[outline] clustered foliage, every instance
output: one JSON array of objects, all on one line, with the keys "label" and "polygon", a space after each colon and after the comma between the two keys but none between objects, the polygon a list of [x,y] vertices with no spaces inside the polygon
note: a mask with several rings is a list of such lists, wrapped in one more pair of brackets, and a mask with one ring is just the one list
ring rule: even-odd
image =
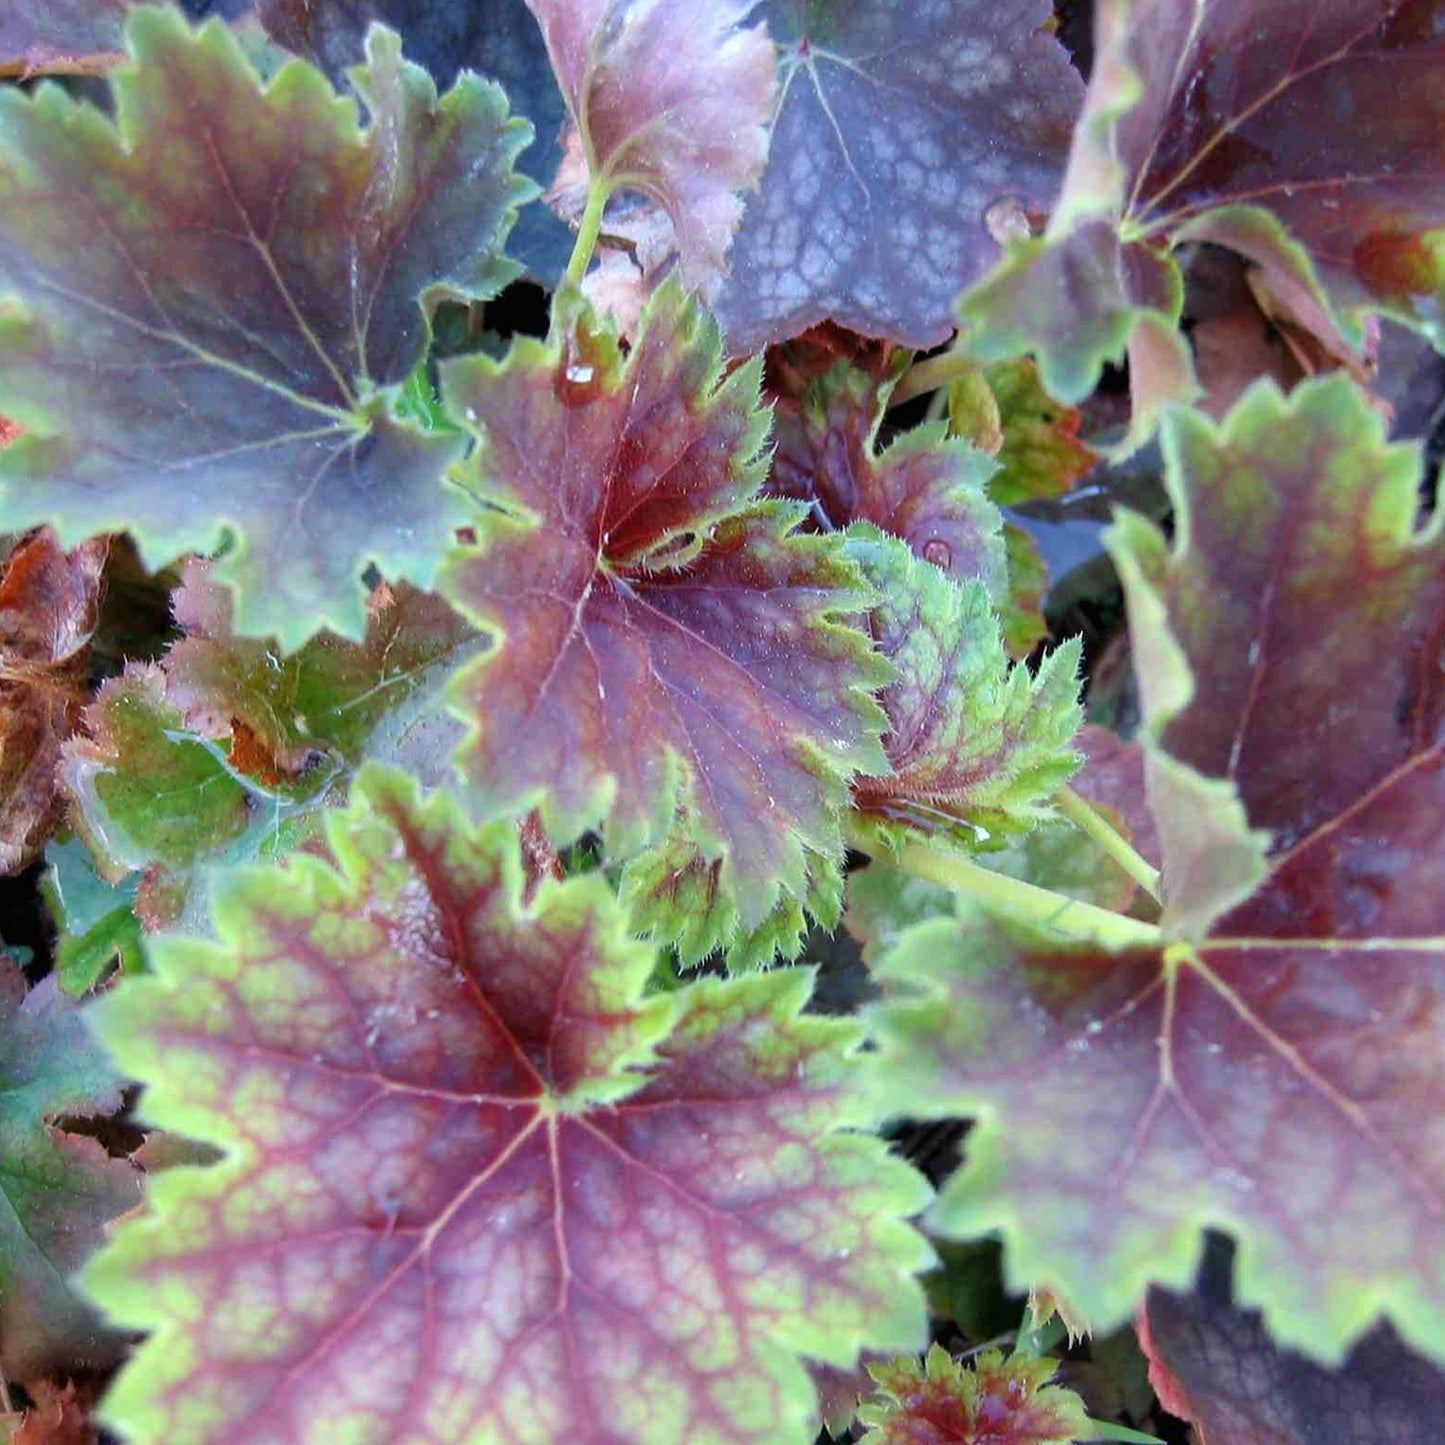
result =
[{"label": "clustered foliage", "polygon": [[[271,0],[181,9],[122,0],[8,0],[0,32],[0,870],[40,882],[54,949],[20,948],[21,906],[0,925],[0,1427],[16,1445],[139,1442],[806,1444],[822,1430],[875,1445],[1059,1445],[1195,1426],[1204,1445],[1425,1437],[1445,1395],[1445,540],[1416,447],[1390,439],[1382,325],[1445,347],[1445,0],[1096,0],[1087,84],[1048,0],[472,0]],[[1164,479],[1104,539],[1123,593],[1138,715],[1129,740],[1091,722],[1107,664],[1050,616],[1038,511],[1157,455]],[[860,944],[851,1005],[824,994],[806,963],[829,939]],[[498,335],[512,282],[548,297],[544,335]],[[932,1120],[969,1122],[961,1157],[918,1170]],[[1209,265],[1240,282],[1223,326],[1196,295]]]}]

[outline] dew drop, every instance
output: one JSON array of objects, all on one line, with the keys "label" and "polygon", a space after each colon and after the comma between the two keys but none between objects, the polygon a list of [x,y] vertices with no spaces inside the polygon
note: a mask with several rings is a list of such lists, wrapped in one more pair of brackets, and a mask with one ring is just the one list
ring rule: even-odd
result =
[{"label": "dew drop", "polygon": [[566,370],[567,381],[577,384],[585,384],[591,382],[595,374],[594,368],[588,364],[574,364],[568,366]]},{"label": "dew drop", "polygon": [[992,239],[1001,246],[1012,240],[1027,240],[1032,233],[1023,199],[1016,196],[1006,196],[990,204],[983,213],[983,222]]},{"label": "dew drop", "polygon": [[952,560],[952,550],[945,541],[936,538],[928,541],[922,549],[922,555],[925,560],[945,571],[950,567]]}]

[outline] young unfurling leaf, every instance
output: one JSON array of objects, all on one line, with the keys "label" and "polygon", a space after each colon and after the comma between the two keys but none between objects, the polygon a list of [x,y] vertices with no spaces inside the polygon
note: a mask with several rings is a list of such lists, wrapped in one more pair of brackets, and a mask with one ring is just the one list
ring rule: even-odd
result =
[{"label": "young unfurling leaf", "polygon": [[153,1176],[147,1214],[126,1225],[85,1276],[91,1291],[124,1321],[153,1332],[108,1395],[103,1416],[137,1445],[165,1442],[530,1439],[548,1445],[583,1439],[805,1445],[815,1429],[815,1392],[802,1358],[851,1365],[861,1345],[915,1349],[925,1333],[921,1291],[910,1278],[928,1252],[902,1218],[922,1203],[922,1179],[849,1125],[870,1123],[851,1087],[856,1026],[803,1014],[808,977],[788,971],[644,996],[655,958],[625,935],[617,905],[599,876],[543,885],[525,909],[514,829],[501,823],[473,834],[443,796],[423,802],[400,776],[373,770],[329,821],[330,859],[296,856],[287,868],[236,876],[216,911],[218,942],[169,941],[154,948],[155,976],[128,980],[98,1006],[99,1028],[126,1068],[148,1085],[140,1109],[150,1121],[227,1149],[222,1163]]},{"label": "young unfurling leaf", "polygon": [[935,1217],[949,1232],[1003,1231],[1015,1282],[1048,1282],[1098,1329],[1124,1320],[1152,1282],[1188,1286],[1209,1224],[1239,1238],[1238,1298],[1261,1311],[1275,1339],[1332,1363],[1383,1314],[1417,1350],[1439,1357],[1445,1320],[1445,1143],[1433,1124],[1445,1111],[1439,1060],[1445,1047],[1440,728],[1445,561],[1440,526],[1416,534],[1418,459],[1385,443],[1381,421],[1349,381],[1305,383],[1289,401],[1263,383],[1217,428],[1196,413],[1174,417],[1164,433],[1177,521],[1173,548],[1145,521],[1127,516],[1114,536],[1151,738],[1147,784],[1163,857],[1163,940],[1108,950],[1070,938],[1066,908],[1051,922],[992,921],[972,913],[914,928],[878,966],[895,995],[880,1016],[891,1097],[980,1118]]},{"label": "young unfurling leaf", "polygon": [[274,642],[234,636],[231,597],[206,567],[192,564],[174,598],[175,617],[187,632],[156,665],[136,667],[103,686],[83,717],[87,732],[66,744],[63,778],[76,826],[90,844],[100,870],[110,881],[141,872],[138,912],[148,927],[203,924],[208,910],[202,881],[214,867],[275,856],[316,832],[322,805],[338,801],[355,769],[367,758],[406,766],[429,786],[445,782],[462,729],[441,704],[442,689],[455,667],[485,649],[485,641],[438,597],[406,587],[380,590],[371,601],[366,639],[358,644],[325,632],[284,658]]},{"label": "young unfurling leaf", "polygon": [[771,494],[808,502],[815,524],[829,530],[862,520],[903,539],[915,553],[959,580],[981,579],[992,593],[1003,590],[1005,562],[1000,517],[985,488],[997,467],[987,455],[962,439],[949,439],[944,423],[913,428],[878,455],[878,436],[899,366],[889,365],[882,373],[839,360],[825,370],[790,365],[786,346],[772,367],[776,446],[768,488]]},{"label": "young unfurling leaf", "polygon": [[426,585],[451,537],[461,503],[441,482],[458,439],[414,430],[391,415],[388,390],[407,378],[428,344],[427,308],[444,292],[487,296],[507,274],[499,251],[526,186],[510,170],[527,128],[508,119],[501,90],[466,76],[440,101],[427,74],[402,61],[395,36],[377,29],[355,80],[371,118],[367,129],[314,69],[295,61],[263,88],[228,31],[217,21],[193,32],[174,11],[139,8],[128,27],[134,64],[115,75],[116,123],[53,86],[0,90],[0,290],[19,300],[0,317],[0,395],[26,434],[0,451],[0,527],[52,522],[66,544],[103,530],[131,530],[148,565],[233,543],[217,574],[237,591],[237,628],[296,646],[325,626],[358,638],[365,625],[364,567]]},{"label": "young unfurling leaf", "polygon": [[1048,802],[1079,765],[1069,743],[1082,720],[1077,698],[1078,647],[1071,642],[1053,652],[1034,676],[1023,666],[1010,667],[987,592],[981,582],[957,583],[894,540],[860,526],[849,547],[881,595],[869,621],[880,651],[893,665],[896,673],[880,694],[889,724],[884,744],[892,770],[854,783],[855,825],[882,841],[900,842],[911,836],[932,835],[972,848],[1001,834],[1025,832],[1048,815]]},{"label": "young unfurling leaf", "polygon": [[442,585],[448,598],[496,638],[495,652],[467,666],[454,688],[454,704],[473,727],[459,764],[489,811],[515,813],[537,806],[559,843],[598,825],[614,859],[664,848],[680,867],[719,865],[707,885],[726,899],[736,926],[751,931],[768,921],[780,901],[805,898],[818,860],[833,868],[842,854],[839,816],[852,775],[886,770],[879,739],[883,718],[868,692],[888,675],[866,636],[843,622],[872,598],[839,538],[801,535],[797,505],[757,499],[766,426],[756,366],[720,378],[717,330],[672,282],[659,291],[627,358],[586,307],[568,300],[547,344],[519,339],[504,364],[475,356],[448,365],[442,378],[448,405],[483,436],[465,483],[493,508],[477,517],[479,547],[450,561]]},{"label": "young unfurling leaf", "polygon": [[859,1409],[858,1420],[867,1427],[861,1445],[1069,1445],[1089,1434],[1090,1423],[1083,1403],[1074,1391],[1052,1383],[1058,1362],[987,1350],[967,1366],[957,1361],[935,1343],[922,1363],[909,1358],[868,1367],[878,1389],[878,1398]]}]

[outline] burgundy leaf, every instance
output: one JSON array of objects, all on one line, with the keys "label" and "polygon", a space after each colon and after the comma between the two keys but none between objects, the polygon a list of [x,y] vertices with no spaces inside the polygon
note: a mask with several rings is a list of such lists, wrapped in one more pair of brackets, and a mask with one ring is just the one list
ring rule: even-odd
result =
[{"label": "burgundy leaf", "polygon": [[1046,30],[1052,14],[1050,0],[855,0],[846,4],[767,0],[753,11],[764,18],[782,51],[782,82],[760,194],[749,201],[733,247],[730,276],[718,298],[719,312],[732,352],[745,355],[830,318],[867,335],[886,336],[911,346],[930,346],[948,339],[956,295],[985,272],[1000,253],[987,216],[1002,202],[1045,208],[1054,196],[1083,88],[1062,47]]}]

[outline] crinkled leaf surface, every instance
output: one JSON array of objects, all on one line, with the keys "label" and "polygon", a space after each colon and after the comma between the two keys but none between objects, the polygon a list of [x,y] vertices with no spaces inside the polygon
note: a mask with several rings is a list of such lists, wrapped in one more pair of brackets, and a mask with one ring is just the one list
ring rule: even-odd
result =
[{"label": "crinkled leaf surface", "polygon": [[328,829],[334,862],[296,856],[288,869],[240,875],[217,910],[218,943],[162,943],[154,977],[129,980],[99,1005],[100,1028],[126,1067],[148,1084],[141,1107],[150,1120],[228,1149],[214,1169],[166,1171],[151,1180],[151,1213],[126,1226],[86,1274],[90,1289],[122,1318],[155,1331],[114,1386],[103,1413],[134,1442],[257,1439],[480,1443],[499,1439],[806,1442],[815,1428],[815,1393],[798,1354],[848,1364],[862,1344],[922,1337],[922,1293],[908,1277],[928,1252],[900,1217],[920,1205],[921,1181],[871,1137],[839,1129],[864,1120],[852,1090],[855,1026],[801,1014],[808,976],[786,971],[643,997],[654,955],[624,935],[619,909],[599,876],[543,886],[525,910],[513,828],[469,832],[449,799],[421,802],[401,775],[372,771]]},{"label": "crinkled leaf surface", "polygon": [[[1445,158],[1437,139],[1445,114],[1445,41],[1435,0],[1107,0],[1100,4],[1094,74],[1050,243],[1013,253],[1008,267],[964,303],[982,355],[1039,347],[1050,389],[1072,401],[1091,390],[1105,356],[1118,356],[1145,309],[1159,309],[1150,288],[1138,287],[1137,252],[1190,240],[1229,246],[1261,268],[1265,283],[1328,343],[1341,351],[1360,346],[1359,311],[1387,311],[1435,328],[1442,273],[1434,233],[1445,227]],[[1055,292],[1049,317],[1038,308],[1040,290],[1064,272],[1073,284]]]},{"label": "crinkled leaf surface", "polygon": [[[738,193],[756,183],[766,157],[775,79],[775,51],[763,26],[742,27],[755,7],[746,0],[711,0],[701,7],[692,0],[527,0],[539,21],[577,133],[574,158],[585,162],[586,179],[609,193],[618,187],[642,192],[664,210],[673,226],[681,272],[691,287],[714,291],[743,205]],[[577,181],[573,165],[563,180]]]},{"label": "crinkled leaf surface", "polygon": [[101,537],[66,554],[50,532],[42,532],[23,541],[6,556],[0,579],[0,873],[16,873],[33,861],[58,822],[61,805],[57,774],[63,742],[75,726],[89,689],[88,647],[96,624],[108,540]]},{"label": "crinkled leaf surface", "polygon": [[1445,552],[1438,529],[1414,534],[1419,462],[1409,449],[1385,446],[1381,421],[1348,380],[1306,383],[1286,402],[1272,385],[1258,385],[1219,430],[1197,414],[1179,415],[1165,430],[1177,529],[1173,548],[1137,517],[1122,523],[1113,548],[1127,587],[1135,655],[1152,736],[1147,787],[1162,846],[1166,907],[1163,941],[1108,953],[1054,931],[971,918],[922,925],[880,966],[895,988],[919,990],[884,1008],[889,1064],[910,1099],[977,1115],[966,1166],[947,1188],[937,1220],[950,1231],[1002,1230],[1016,1282],[1046,1282],[1099,1329],[1126,1318],[1150,1280],[1180,1288],[1191,1282],[1205,1224],[1227,1229],[1241,1242],[1237,1291],[1280,1341],[1332,1362],[1383,1314],[1416,1348],[1439,1356],[1445,1318],[1445,1082],[1441,1079],[1445,914],[1441,875],[1441,649],[1445,631]]},{"label": "crinkled leaf surface", "polygon": [[51,1369],[110,1364],[120,1349],[120,1341],[101,1325],[94,1310],[69,1286],[69,1277],[100,1242],[103,1227],[140,1200],[136,1171],[126,1161],[109,1157],[97,1142],[55,1126],[57,1117],[106,1114],[121,1106],[121,1078],[87,1029],[75,1004],[48,978],[27,993],[23,974],[11,961],[0,956],[0,1215],[0,1367],[9,1378],[27,1378]]},{"label": "crinkled leaf surface", "polygon": [[1380,1326],[1358,1343],[1338,1369],[1328,1369],[1273,1342],[1257,1313],[1230,1307],[1227,1255],[1222,1269],[1216,1267],[1211,1249],[1198,1291],[1188,1295],[1152,1290],[1140,1321],[1140,1339],[1150,1360],[1150,1379],[1166,1410],[1192,1422],[1204,1445],[1410,1445],[1432,1438],[1445,1416],[1445,1373],[1404,1347],[1388,1326]]},{"label": "crinkled leaf surface", "polygon": [[[463,68],[502,84],[514,112],[532,123],[536,137],[517,154],[516,169],[544,188],[552,181],[562,156],[560,141],[566,113],[539,26],[523,0],[361,0],[258,0],[257,10],[266,29],[278,43],[314,60],[338,85],[363,58],[366,27],[377,21],[399,32],[407,56],[427,70],[439,86],[450,86]],[[508,242],[508,252],[546,285],[554,284],[564,268],[573,242],[567,229],[544,204],[524,205]]]},{"label": "crinkled leaf surface", "polygon": [[965,1367],[935,1343],[924,1360],[906,1359],[869,1366],[880,1397],[859,1409],[859,1422],[867,1426],[862,1445],[1069,1445],[1089,1432],[1089,1422],[1082,1400],[1071,1390],[1051,1384],[1058,1362],[988,1349]]},{"label": "crinkled leaf surface", "polygon": [[1032,676],[1024,666],[1010,667],[987,591],[979,581],[960,585],[893,539],[858,528],[849,547],[881,595],[868,619],[880,652],[894,664],[895,676],[880,694],[889,725],[884,744],[893,771],[885,775],[857,779],[854,786],[855,825],[897,841],[922,833],[972,848],[1003,832],[1024,832],[1048,815],[1047,803],[1079,765],[1070,743],[1081,717],[1077,696],[1078,645],[1072,641],[1055,650]]},{"label": "crinkled leaf surface", "polygon": [[812,858],[841,856],[838,814],[854,771],[882,772],[881,713],[867,692],[888,674],[865,635],[840,620],[872,599],[839,539],[798,534],[799,507],[776,501],[755,502],[767,415],[758,407],[758,369],[746,366],[720,381],[716,329],[671,282],[658,292],[627,360],[585,306],[562,296],[563,317],[548,344],[519,339],[504,364],[473,356],[447,365],[442,381],[450,410],[474,424],[484,437],[465,482],[496,509],[477,518],[481,546],[447,565],[444,594],[498,639],[495,653],[466,667],[454,690],[454,703],[474,728],[459,764],[489,810],[514,814],[538,806],[559,843],[599,824],[615,859],[662,846],[721,865],[716,880],[745,929],[767,921],[780,897],[805,897]]},{"label": "crinkled leaf surface", "polygon": [[882,370],[840,359],[820,373],[807,363],[790,365],[786,346],[769,366],[777,437],[768,492],[809,503],[814,524],[827,531],[863,520],[904,539],[918,555],[959,579],[981,578],[992,592],[1002,589],[1005,569],[999,515],[984,490],[995,469],[993,461],[967,441],[948,439],[945,424],[927,424],[909,430],[879,456],[877,442],[889,396],[900,372],[896,364]]},{"label": "crinkled leaf surface", "polygon": [[234,636],[231,599],[206,567],[192,565],[175,597],[176,619],[187,631],[157,666],[135,667],[104,686],[84,717],[90,734],[68,743],[63,775],[76,820],[104,875],[114,880],[145,869],[139,910],[150,929],[180,920],[200,927],[206,913],[204,878],[214,866],[277,855],[316,831],[319,807],[336,800],[357,767],[368,758],[402,765],[429,786],[444,783],[463,729],[442,705],[442,689],[456,666],[486,649],[485,641],[438,597],[408,587],[380,589],[372,600],[367,637],[360,645],[326,632],[286,657],[273,642]]},{"label": "crinkled leaf surface", "polygon": [[316,71],[298,61],[283,68],[264,92],[229,32],[217,21],[193,33],[175,11],[141,8],[129,24],[133,64],[114,78],[117,125],[53,87],[0,93],[0,288],[23,303],[0,321],[0,390],[26,434],[0,452],[0,525],[52,521],[67,542],[103,529],[133,531],[149,566],[237,539],[220,575],[238,591],[238,627],[295,646],[325,625],[358,637],[365,623],[364,565],[426,585],[451,537],[461,504],[441,483],[459,442],[412,429],[389,414],[386,388],[408,376],[428,342],[424,306],[445,291],[487,295],[505,275],[498,253],[525,185],[510,170],[526,128],[508,120],[501,91],[466,76],[440,101],[426,73],[402,61],[394,35],[373,31],[368,64],[354,75],[372,120],[366,130]]},{"label": "crinkled leaf surface", "polygon": [[985,217],[1001,202],[1047,207],[1056,191],[1083,87],[1062,46],[1044,30],[1053,13],[1048,0],[1017,0],[1005,6],[967,0],[770,0],[756,8],[782,50],[782,77],[767,164],[758,195],[749,200],[731,254],[731,273],[717,301],[731,351],[745,355],[830,317],[864,334],[890,337],[911,346],[931,346],[948,339],[957,294],[986,271],[1000,253]]}]

